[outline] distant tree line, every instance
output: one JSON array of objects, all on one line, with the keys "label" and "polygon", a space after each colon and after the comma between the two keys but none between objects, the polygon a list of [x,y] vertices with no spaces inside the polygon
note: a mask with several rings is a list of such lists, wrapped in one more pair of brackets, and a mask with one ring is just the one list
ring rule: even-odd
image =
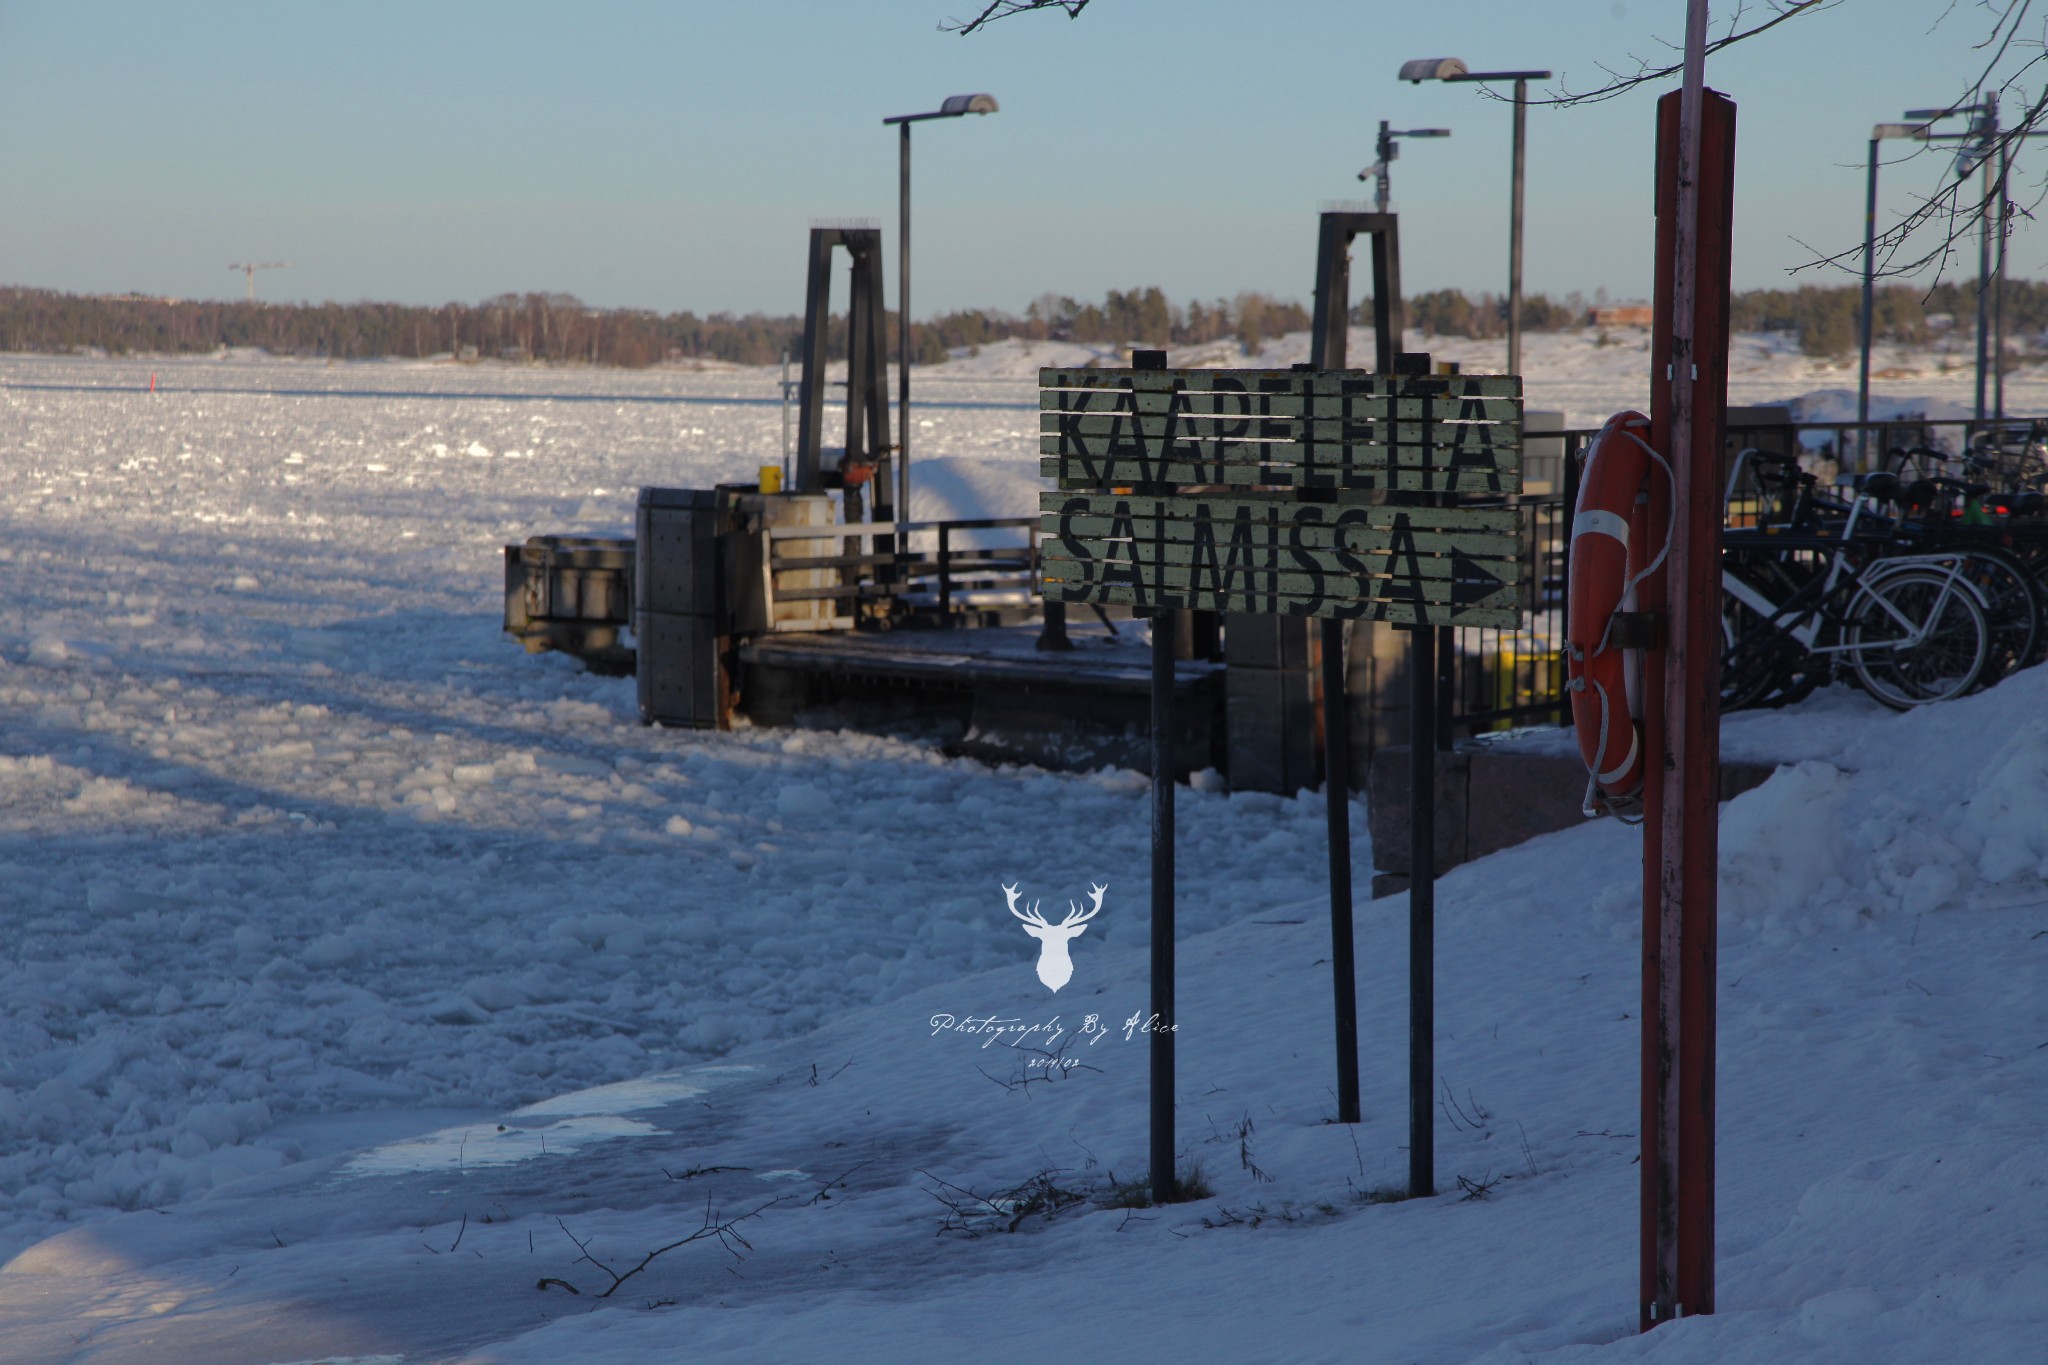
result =
[{"label": "distant tree line", "polygon": [[[768,364],[801,346],[803,319],[797,316],[672,313],[595,309],[563,293],[504,294],[473,305],[454,303],[433,307],[378,303],[271,304],[254,302],[170,300],[140,295],[81,295],[0,286],[0,350],[21,352],[206,353],[225,347],[253,347],[280,354],[340,358],[456,356],[632,366],[706,358],[742,364]],[[1099,305],[1048,294],[1031,304],[1022,318],[997,309],[948,312],[912,326],[912,349],[918,363],[942,362],[950,352],[1014,337],[1165,346],[1233,338],[1255,351],[1264,339],[1307,328],[1310,315],[1298,304],[1251,293],[1180,308],[1155,287],[1109,292]],[[827,322],[827,352],[835,360],[846,355],[846,321],[842,313]],[[893,348],[897,322],[892,312],[886,326]]]},{"label": "distant tree line", "polygon": [[[1807,286],[1794,290],[1757,290],[1735,295],[1731,307],[1731,327],[1738,331],[1777,331],[1797,334],[1803,351],[1814,356],[1844,356],[1858,350],[1861,313],[1860,288]],[[1873,292],[1872,325],[1876,339],[1921,346],[1950,335],[1974,337],[1978,292],[1974,279],[1958,283],[1945,282],[1930,288],[1908,285],[1886,285]],[[2048,330],[2048,284],[2008,278],[2004,288],[2004,320],[2009,338],[2040,337]]]},{"label": "distant tree line", "polygon": [[[1505,337],[1507,329],[1507,300],[1504,296],[1487,293],[1474,298],[1459,291],[1445,289],[1410,296],[1404,307],[1407,326],[1432,335],[1477,338]],[[1525,331],[1542,332],[1569,330],[1587,324],[1590,308],[1576,292],[1557,302],[1542,294],[1524,295],[1522,306],[1522,325]],[[1369,304],[1359,320],[1370,320]]]},{"label": "distant tree line", "polygon": [[[0,350],[59,353],[96,348],[111,353],[207,353],[226,347],[253,347],[280,354],[346,359],[451,355],[641,367],[669,360],[708,357],[748,364],[770,364],[801,338],[801,318],[594,309],[567,293],[503,294],[474,305],[455,303],[432,307],[373,302],[305,304],[172,300],[136,295],[86,296],[23,288],[0,288]],[[829,335],[838,355],[844,352],[844,318],[835,318]]]},{"label": "distant tree line", "polygon": [[[0,286],[0,351],[201,354],[235,346],[309,357],[501,358],[633,367],[701,358],[760,366],[799,349],[803,320],[796,316],[672,313],[591,307],[565,293],[503,294],[474,305],[454,303],[431,307],[384,303],[275,304],[73,294]],[[969,309],[938,315],[912,327],[913,354],[921,365],[943,361],[950,352],[1012,338],[1173,347],[1233,340],[1248,355],[1269,339],[1310,327],[1310,314],[1301,304],[1255,292],[1178,305],[1156,287],[1109,291],[1099,304],[1048,293],[1031,302],[1021,317],[1001,310]],[[1856,286],[1745,291],[1732,299],[1733,330],[1793,332],[1810,355],[1842,355],[1855,350],[1861,298]],[[1880,339],[1916,345],[1973,328],[1977,294],[1972,283],[1884,287],[1875,294],[1874,329]],[[1445,289],[1420,293],[1405,301],[1408,327],[1432,335],[1489,338],[1505,335],[1506,307],[1502,296]],[[1528,332],[1558,331],[1587,325],[1590,308],[1577,293],[1555,300],[1539,293],[1523,299],[1523,326]],[[2048,285],[2008,280],[2005,305],[2010,336],[2048,333]],[[827,354],[844,358],[846,319],[836,314],[828,323]],[[1355,306],[1353,321],[1370,323],[1371,301]]]}]

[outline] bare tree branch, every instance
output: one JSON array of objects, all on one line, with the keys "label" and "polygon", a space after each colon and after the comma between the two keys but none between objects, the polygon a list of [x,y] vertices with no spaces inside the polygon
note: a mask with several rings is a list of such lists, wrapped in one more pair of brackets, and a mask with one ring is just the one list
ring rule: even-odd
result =
[{"label": "bare tree branch", "polygon": [[1047,9],[1060,9],[1065,11],[1070,19],[1077,17],[1090,0],[991,0],[976,17],[968,21],[950,20],[939,25],[941,31],[958,33],[965,36],[996,20],[1016,14]]},{"label": "bare tree branch", "polygon": [[[1873,238],[1872,274],[1885,278],[1916,276],[1933,267],[1936,281],[1957,257],[1962,243],[1989,223],[1995,233],[2010,233],[2015,218],[2029,219],[2048,196],[2048,177],[2038,181],[2022,202],[2011,193],[2010,175],[1990,175],[1990,185],[1973,189],[1973,178],[1949,175],[1949,157],[1966,146],[1973,166],[2012,164],[2028,138],[2048,131],[2048,72],[2036,70],[2048,62],[2048,31],[2024,33],[2036,0],[1975,0],[1974,8],[1990,15],[1991,28],[1971,49],[1986,54],[1976,74],[1945,108],[1972,113],[1969,141],[1952,136],[1924,143],[1892,165],[1930,156],[1942,167],[1936,189],[1919,197],[1911,210]],[[1760,35],[1792,19],[1839,7],[1845,0],[1769,0],[1759,21],[1757,4],[1737,3],[1722,36],[1707,46],[1710,53]],[[1656,64],[1637,58],[1637,70],[1626,74],[1602,67],[1613,79],[1598,88],[1528,102],[1567,106],[1608,100],[1644,84],[1668,79],[1682,70],[1682,59]],[[1791,268],[1792,273],[1826,267],[1860,274],[1864,246],[1859,242],[1839,251],[1827,252],[1800,241],[1813,258]],[[1962,8],[1959,0],[1949,0],[1929,26],[1930,36]],[[2009,124],[1999,125],[1994,111],[2000,103],[2022,105],[2023,113]]]},{"label": "bare tree branch", "polygon": [[[1637,69],[1633,74],[1623,75],[1603,65],[1601,69],[1612,78],[1608,84],[1588,91],[1562,94],[1551,99],[1531,99],[1525,102],[1531,105],[1573,106],[1612,99],[1641,85],[1669,78],[1684,69],[1682,57],[1677,61],[1654,67],[1647,61],[1637,58]],[[1763,33],[1791,19],[1820,12],[1841,5],[1846,0],[1770,0],[1768,7],[1771,17],[1746,29],[1738,30],[1737,26],[1751,6],[1739,3],[1730,18],[1727,33],[1707,44],[1707,53],[1711,54]],[[1676,45],[1667,41],[1663,45],[1675,49]]]},{"label": "bare tree branch", "polygon": [[[2048,134],[2048,27],[2021,41],[2022,29],[2034,7],[2034,0],[1978,0],[1978,7],[1993,13],[1993,28],[1972,49],[1988,53],[1975,76],[1945,108],[1973,114],[1967,138],[1923,143],[1891,165],[1929,157],[1940,167],[1938,188],[1918,198],[1913,208],[1873,237],[1871,267],[1874,278],[1914,277],[1932,266],[1936,283],[1957,256],[1960,244],[1989,223],[1994,233],[2009,234],[2015,217],[2031,220],[2048,192],[2048,179],[2036,180],[2025,203],[2013,197],[2010,174],[1988,176],[1990,186],[1972,189],[1972,174],[1951,175],[1949,158],[1958,150],[1965,151],[1973,167],[2007,166],[2016,161],[2028,138]],[[1821,267],[1861,272],[1863,245],[1826,254],[1801,241],[1814,258],[1792,268],[1792,273]],[[2001,103],[2020,103],[2023,112],[2009,124],[1998,123],[1995,112]],[[1956,10],[1952,0],[1935,26]]]},{"label": "bare tree branch", "polygon": [[[743,1259],[743,1252],[751,1250],[751,1246],[737,1230],[738,1226],[781,1202],[781,1196],[766,1201],[745,1213],[721,1220],[707,1197],[702,1224],[699,1229],[684,1237],[650,1251],[636,1264],[622,1273],[593,1255],[586,1240],[577,1238],[560,1218],[556,1220],[562,1231],[581,1253],[575,1263],[589,1263],[610,1277],[611,1285],[595,1297],[608,1299],[625,1283],[645,1270],[656,1258],[681,1247],[701,1240],[715,1239],[737,1260]],[[551,1283],[558,1284],[574,1293],[581,1293],[565,1280],[551,1277],[540,1281],[539,1287],[544,1289]]]}]

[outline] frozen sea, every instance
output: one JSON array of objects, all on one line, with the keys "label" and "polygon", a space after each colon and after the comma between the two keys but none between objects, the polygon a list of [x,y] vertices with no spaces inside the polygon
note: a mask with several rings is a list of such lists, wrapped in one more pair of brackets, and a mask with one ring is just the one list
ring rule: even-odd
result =
[{"label": "frozen sea", "polygon": [[[1201,1361],[2029,1361],[2048,1332],[2048,1098],[2048,679],[2038,669],[1951,707],[1897,717],[1840,688],[1747,726],[1741,743],[1787,766],[1723,813],[1720,1312],[1635,1337],[1636,835],[1602,821],[1455,869],[1439,888],[1439,1196],[1383,1203],[1405,1172],[1405,900],[1359,905],[1365,1123],[1332,1124],[1322,803],[1190,788],[1180,797],[1181,1157],[1213,1194],[1160,1210],[1117,1206],[1144,1164],[1145,1044],[1124,1028],[1145,1000],[1148,806],[1142,778],[980,766],[917,739],[814,729],[690,733],[639,727],[630,683],[522,652],[499,633],[501,545],[537,532],[625,533],[639,486],[741,479],[782,453],[774,371],[613,372],[477,366],[0,356],[0,925],[0,1359],[111,1362],[1186,1359]],[[1083,352],[1007,345],[918,376],[914,516],[1016,515],[1036,503],[1033,370]],[[1619,337],[1531,338],[1529,400],[1585,425],[1647,398],[1643,355]],[[1054,997],[1002,900],[1006,881],[1053,906],[1110,887]],[[1742,337],[1732,399],[1827,406],[1855,376]],[[1879,396],[1896,410],[1955,411],[1970,394],[1938,356],[1892,356]],[[2014,409],[2048,410],[2030,373],[2008,386]],[[1306,358],[1288,337],[1263,362]]]}]

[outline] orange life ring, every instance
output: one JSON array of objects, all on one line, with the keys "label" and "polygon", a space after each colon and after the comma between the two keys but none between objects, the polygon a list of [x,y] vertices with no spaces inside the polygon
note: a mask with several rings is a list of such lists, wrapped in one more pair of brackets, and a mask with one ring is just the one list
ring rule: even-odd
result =
[{"label": "orange life ring", "polygon": [[1589,774],[1586,810],[1595,814],[1595,789],[1609,805],[1631,801],[1642,789],[1646,767],[1641,728],[1641,652],[1614,645],[1609,637],[1614,613],[1635,610],[1635,584],[1661,556],[1662,536],[1652,531],[1648,516],[1648,481],[1654,453],[1637,432],[1647,432],[1650,420],[1637,411],[1623,411],[1609,418],[1591,444],[1581,476],[1570,536],[1567,684],[1579,746]]}]

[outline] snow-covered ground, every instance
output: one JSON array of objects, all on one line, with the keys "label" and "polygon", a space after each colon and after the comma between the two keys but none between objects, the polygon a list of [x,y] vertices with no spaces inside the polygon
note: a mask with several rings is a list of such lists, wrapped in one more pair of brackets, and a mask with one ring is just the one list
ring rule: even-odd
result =
[{"label": "snow-covered ground", "polygon": [[[1833,689],[1793,712],[1741,719],[1740,749],[1793,764],[1725,812],[1720,1059],[1720,1313],[1634,1337],[1638,836],[1604,821],[1457,868],[1439,887],[1439,1197],[1380,1203],[1405,1173],[1405,901],[1359,908],[1365,1124],[1332,1125],[1321,802],[1187,790],[1180,799],[1180,1135],[1214,1194],[1167,1210],[1117,1208],[1116,1187],[1143,1175],[1146,1043],[1124,1029],[1146,1000],[1148,798],[1137,777],[980,767],[910,737],[809,730],[697,734],[638,727],[630,684],[524,654],[498,634],[500,545],[537,531],[624,531],[638,486],[743,478],[781,453],[774,374],[0,357],[0,926],[0,1359],[24,1362],[541,1361],[974,1359],[1912,1361],[2037,1359],[2048,1322],[2048,1150],[2048,676],[2038,669],[1964,703],[1899,717]],[[1079,349],[1005,344],[917,377],[916,515],[1018,514],[1036,502],[1033,371]],[[1641,350],[1531,336],[1529,400],[1587,424],[1647,397]],[[1053,908],[1109,885],[1057,997],[1031,971],[1039,949],[1003,909],[1002,882]],[[1785,400],[1852,383],[1765,339],[1740,339],[1736,402]],[[1880,392],[1903,407],[1968,398],[1935,357],[1893,357]],[[2048,412],[2048,386],[2025,374],[2007,385],[2011,409]],[[598,1299],[651,1252],[742,1214],[746,1221],[663,1253]],[[1302,359],[1305,340],[1284,338],[1263,359]],[[968,1032],[987,1015],[1037,1032]]]}]

